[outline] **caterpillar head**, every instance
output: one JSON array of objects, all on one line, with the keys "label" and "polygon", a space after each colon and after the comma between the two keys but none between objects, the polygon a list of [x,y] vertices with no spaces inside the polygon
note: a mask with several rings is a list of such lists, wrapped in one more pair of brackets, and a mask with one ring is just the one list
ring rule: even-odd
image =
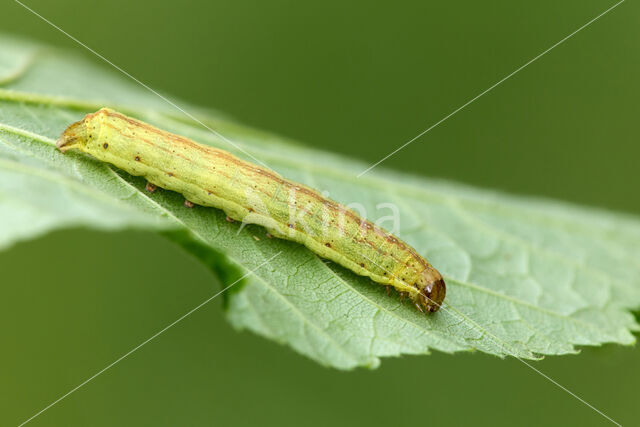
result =
[{"label": "caterpillar head", "polygon": [[417,302],[428,312],[433,312],[438,311],[446,295],[446,285],[442,277],[438,271],[431,267],[424,270],[416,284],[419,289],[419,293],[417,295]]}]

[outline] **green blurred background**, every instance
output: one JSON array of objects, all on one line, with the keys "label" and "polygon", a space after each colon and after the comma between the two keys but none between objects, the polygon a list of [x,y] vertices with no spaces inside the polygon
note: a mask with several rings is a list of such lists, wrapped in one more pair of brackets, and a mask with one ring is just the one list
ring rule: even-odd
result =
[{"label": "green blurred background", "polygon": [[[373,163],[613,5],[615,1],[476,1],[312,2],[288,1],[47,1],[25,0],[26,4],[155,89],[231,114],[246,123],[306,142]],[[174,425],[519,425],[606,425],[608,421],[513,358],[504,360],[479,354],[442,355],[384,360],[379,370],[344,373],[323,368],[285,348],[251,334],[232,330],[224,320],[220,299],[209,304],[35,419],[31,425],[53,426]],[[640,90],[640,6],[629,0],[385,162],[384,166],[524,194],[540,195],[640,214],[639,182],[638,105]],[[0,425],[18,424],[217,291],[220,286],[201,264],[159,236],[137,232],[110,234],[76,230],[56,233],[0,254],[0,343]],[[640,349],[610,346],[583,349],[581,355],[549,358],[533,365],[624,425],[637,425]],[[1,30],[66,47],[99,62],[82,48],[14,2],[7,0],[0,7]],[[81,261],[71,274],[65,264],[72,259]]]}]

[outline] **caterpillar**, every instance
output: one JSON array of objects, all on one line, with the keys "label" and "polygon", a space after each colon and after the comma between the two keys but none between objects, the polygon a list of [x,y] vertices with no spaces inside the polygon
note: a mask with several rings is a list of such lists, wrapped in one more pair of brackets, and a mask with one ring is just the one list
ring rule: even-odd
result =
[{"label": "caterpillar", "polygon": [[68,126],[56,143],[60,151],[76,150],[121,169],[132,175],[146,178],[148,191],[153,192],[158,187],[181,193],[185,198],[185,206],[199,205],[221,209],[226,213],[228,220],[263,226],[271,236],[298,242],[319,256],[337,263],[357,274],[368,277],[377,283],[395,288],[403,297],[408,296],[419,311],[434,312],[439,309],[446,295],[446,286],[441,274],[412,248],[401,240],[342,205],[301,184],[286,179],[270,169],[241,160],[230,153],[157,128],[108,108],[103,108]]}]

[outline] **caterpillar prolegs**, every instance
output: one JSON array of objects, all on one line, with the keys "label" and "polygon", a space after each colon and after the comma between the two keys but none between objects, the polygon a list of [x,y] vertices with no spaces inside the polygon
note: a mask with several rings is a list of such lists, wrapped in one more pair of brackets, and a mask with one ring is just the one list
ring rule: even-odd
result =
[{"label": "caterpillar prolegs", "polygon": [[263,226],[272,236],[301,243],[319,256],[335,262],[380,284],[393,286],[400,293],[409,297],[420,311],[436,312],[445,298],[446,286],[441,274],[409,245],[342,205],[301,184],[283,178],[272,170],[242,160],[229,153],[165,131],[107,108],[103,108],[70,125],[59,138],[57,145],[61,151],[78,150],[104,162],[110,163],[134,176],[143,176],[148,180],[147,190],[152,191],[159,187],[181,193],[186,199],[185,206],[190,207],[194,204],[222,209],[230,219]]}]

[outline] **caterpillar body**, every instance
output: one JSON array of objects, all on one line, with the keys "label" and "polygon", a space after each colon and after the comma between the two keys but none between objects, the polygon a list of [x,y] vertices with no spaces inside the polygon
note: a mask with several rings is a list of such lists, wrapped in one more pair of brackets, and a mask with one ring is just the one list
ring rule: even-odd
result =
[{"label": "caterpillar body", "polygon": [[270,235],[300,243],[321,257],[335,262],[380,284],[392,286],[404,296],[409,296],[419,311],[436,312],[445,298],[446,286],[441,274],[409,245],[340,204],[301,184],[285,179],[272,170],[242,160],[225,151],[195,142],[185,137],[170,133],[107,108],[103,108],[70,125],[58,139],[57,146],[61,151],[76,150],[113,165],[135,176],[144,176],[148,182],[147,189],[151,191],[157,187],[182,193],[187,207],[194,204],[221,209],[232,219],[265,227]]}]

